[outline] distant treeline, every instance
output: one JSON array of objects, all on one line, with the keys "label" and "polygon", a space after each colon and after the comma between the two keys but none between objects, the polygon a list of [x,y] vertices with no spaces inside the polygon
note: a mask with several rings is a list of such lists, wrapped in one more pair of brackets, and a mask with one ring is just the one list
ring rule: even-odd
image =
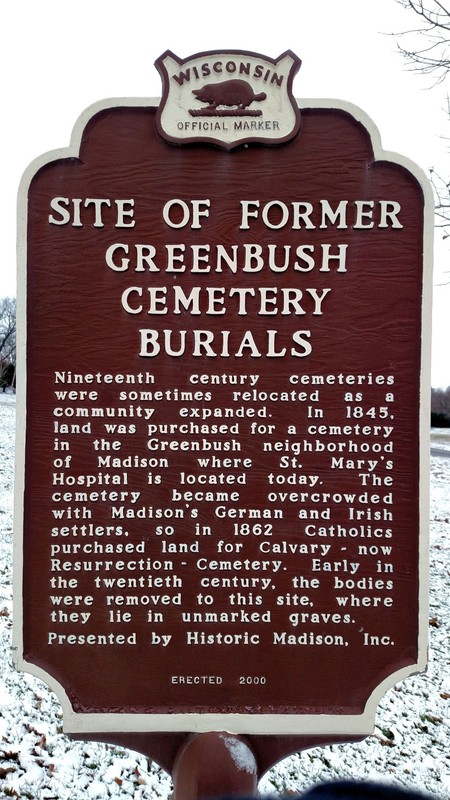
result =
[{"label": "distant treeline", "polygon": [[450,386],[445,389],[436,389],[432,388],[431,393],[431,427],[450,427]]}]

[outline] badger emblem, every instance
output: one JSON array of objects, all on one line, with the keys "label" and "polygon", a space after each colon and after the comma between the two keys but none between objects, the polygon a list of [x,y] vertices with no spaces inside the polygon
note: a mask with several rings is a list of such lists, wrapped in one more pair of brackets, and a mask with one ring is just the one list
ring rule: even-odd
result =
[{"label": "badger emblem", "polygon": [[293,80],[301,64],[300,59],[289,49],[275,59],[259,53],[236,50],[216,50],[197,53],[182,59],[167,49],[155,62],[162,79],[162,96],[156,115],[157,129],[162,138],[173,144],[208,143],[230,150],[250,143],[277,144],[288,142],[299,133],[301,122],[300,106],[293,96]]},{"label": "badger emblem", "polygon": [[199,89],[191,90],[199,101],[209,104],[203,111],[215,111],[218,106],[235,107],[240,111],[244,111],[255,101],[259,102],[265,100],[267,96],[265,92],[255,94],[250,84],[244,80],[233,79],[215,84],[208,84]]}]

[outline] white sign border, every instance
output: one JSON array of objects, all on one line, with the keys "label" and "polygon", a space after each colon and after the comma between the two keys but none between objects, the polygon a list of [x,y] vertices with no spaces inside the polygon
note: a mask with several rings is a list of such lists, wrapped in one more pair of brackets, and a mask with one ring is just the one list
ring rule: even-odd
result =
[{"label": "white sign border", "polygon": [[402,166],[417,179],[423,190],[425,204],[422,308],[419,447],[420,459],[419,498],[419,607],[418,662],[389,675],[371,694],[361,715],[332,714],[215,714],[183,713],[165,714],[75,713],[63,686],[50,674],[23,658],[23,525],[26,424],[26,329],[27,219],[28,192],[32,180],[39,169],[57,159],[78,158],[83,134],[87,123],[100,111],[122,107],[158,107],[160,98],[113,98],[100,101],[88,107],[75,123],[69,147],[53,150],[42,155],[32,162],[23,175],[18,194],[18,233],[17,246],[18,266],[17,289],[17,417],[14,525],[14,592],[13,661],[17,670],[26,672],[43,681],[57,696],[62,708],[64,732],[72,734],[164,732],[190,732],[227,731],[233,734],[363,736],[373,733],[378,703],[387,690],[409,676],[426,670],[428,645],[428,608],[429,582],[428,578],[429,514],[430,405],[432,281],[434,225],[434,201],[431,186],[424,172],[411,160],[396,153],[383,150],[379,131],[373,121],[362,109],[348,102],[332,99],[297,99],[300,110],[319,109],[344,111],[363,126],[370,135],[375,161],[383,160]]}]

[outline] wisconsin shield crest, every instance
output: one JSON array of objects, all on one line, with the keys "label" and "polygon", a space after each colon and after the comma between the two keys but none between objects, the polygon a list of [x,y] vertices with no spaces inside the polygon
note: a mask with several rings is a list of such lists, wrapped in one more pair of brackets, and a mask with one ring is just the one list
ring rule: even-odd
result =
[{"label": "wisconsin shield crest", "polygon": [[157,117],[158,128],[162,137],[173,143],[184,144],[195,142],[209,142],[229,150],[244,143],[255,142],[270,144],[282,143],[291,139],[298,133],[300,126],[300,112],[292,93],[293,79],[301,64],[301,60],[291,51],[287,51],[275,60],[257,53],[230,50],[203,52],[182,60],[168,50],[154,62],[162,78],[163,94]]}]

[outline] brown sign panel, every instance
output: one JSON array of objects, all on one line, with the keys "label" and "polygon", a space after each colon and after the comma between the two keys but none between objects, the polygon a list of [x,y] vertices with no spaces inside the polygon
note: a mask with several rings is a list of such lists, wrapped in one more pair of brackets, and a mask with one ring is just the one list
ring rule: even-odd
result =
[{"label": "brown sign panel", "polygon": [[18,666],[45,678],[62,699],[67,730],[233,730],[237,732],[370,732],[377,700],[387,686],[423,666],[426,595],[419,532],[427,504],[420,483],[424,445],[420,438],[421,344],[427,345],[422,319],[429,291],[423,278],[424,220],[424,189],[420,171],[382,153],[374,126],[353,108],[312,104],[302,108],[302,130],[280,146],[253,144],[232,149],[194,142],[179,148],[160,134],[157,106],[123,104],[101,108],[81,122],[72,148],[36,162],[24,179],[27,208],[23,284],[26,288],[26,390],[24,382],[19,437],[19,499],[23,490],[23,544],[17,549],[16,640]]}]

